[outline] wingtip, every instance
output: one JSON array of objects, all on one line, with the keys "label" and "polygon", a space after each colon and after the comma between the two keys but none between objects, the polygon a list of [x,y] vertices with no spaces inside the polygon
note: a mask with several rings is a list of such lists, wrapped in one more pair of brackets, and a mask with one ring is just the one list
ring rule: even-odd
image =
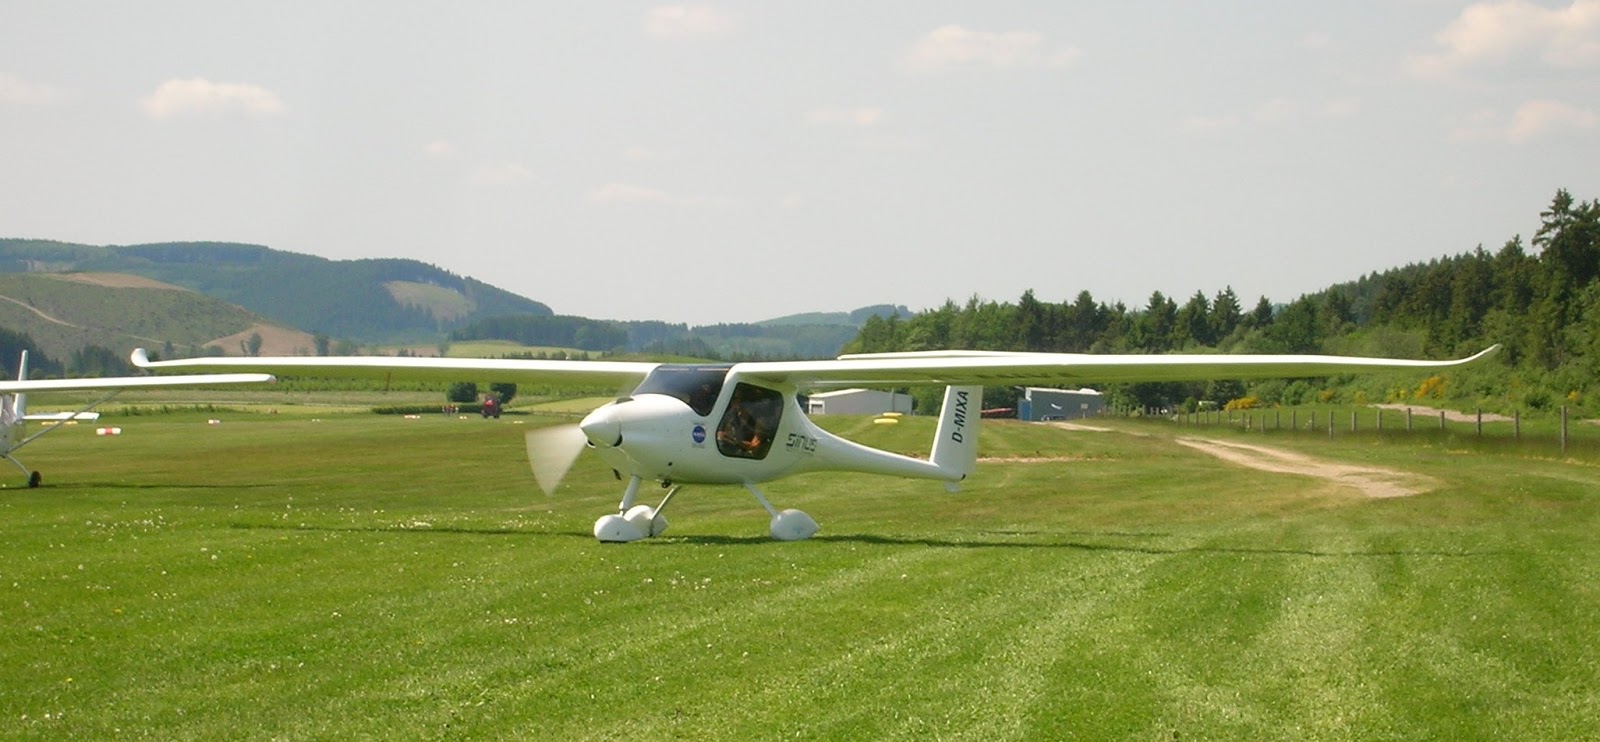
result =
[{"label": "wingtip", "polygon": [[143,368],[147,367],[150,362],[145,348],[141,347],[134,349],[130,357],[131,361],[136,367]]}]

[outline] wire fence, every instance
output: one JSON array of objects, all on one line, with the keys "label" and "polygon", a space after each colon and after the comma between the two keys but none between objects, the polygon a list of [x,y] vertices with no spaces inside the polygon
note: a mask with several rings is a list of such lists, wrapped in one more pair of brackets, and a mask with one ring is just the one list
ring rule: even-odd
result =
[{"label": "wire fence", "polygon": [[1465,442],[1476,441],[1486,444],[1510,443],[1533,448],[1547,448],[1563,456],[1579,453],[1600,454],[1600,426],[1571,417],[1566,406],[1525,418],[1520,409],[1507,416],[1476,409],[1467,412],[1396,405],[1367,405],[1351,407],[1281,408],[1179,412],[1151,409],[1108,410],[1109,414],[1150,419],[1166,419],[1179,426],[1195,428],[1228,428],[1265,434],[1380,437],[1419,436]]}]

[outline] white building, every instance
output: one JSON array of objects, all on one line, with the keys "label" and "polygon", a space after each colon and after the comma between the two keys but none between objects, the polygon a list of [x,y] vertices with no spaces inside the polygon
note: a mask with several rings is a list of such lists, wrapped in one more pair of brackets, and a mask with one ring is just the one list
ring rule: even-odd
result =
[{"label": "white building", "polygon": [[809,395],[807,406],[807,413],[812,415],[827,414],[848,414],[867,415],[880,414],[886,412],[897,412],[909,414],[912,410],[912,399],[908,394],[876,390],[858,389],[847,389]]},{"label": "white building", "polygon": [[1080,419],[1097,415],[1105,408],[1102,393],[1092,389],[1067,390],[1035,387],[1026,387],[1017,407],[1017,415],[1019,419],[1032,421]]}]

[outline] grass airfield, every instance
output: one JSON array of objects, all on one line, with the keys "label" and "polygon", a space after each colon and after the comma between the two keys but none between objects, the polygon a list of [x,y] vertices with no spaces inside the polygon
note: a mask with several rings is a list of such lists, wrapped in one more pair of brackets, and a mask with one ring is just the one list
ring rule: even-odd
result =
[{"label": "grass airfield", "polygon": [[[775,506],[804,508],[823,525],[818,538],[793,544],[769,541],[764,511],[739,488],[686,487],[672,503],[665,537],[628,545],[597,545],[590,533],[595,518],[614,509],[622,487],[592,456],[582,458],[556,498],[539,495],[525,461],[523,431],[553,419],[225,413],[107,417],[124,435],[99,437],[88,424],[56,433],[21,452],[47,486],[0,489],[0,735],[8,738],[501,737],[572,739],[759,738],[1600,738],[1600,472],[1594,464],[1458,444],[1450,437],[1268,435],[1114,420],[1105,434],[986,420],[980,471],[958,495],[930,482],[835,474],[812,474],[766,485]],[[1441,483],[1428,494],[1379,500],[1310,477],[1254,472],[1173,442],[1176,434],[1247,440],[1340,461],[1414,471]],[[818,420],[866,444],[925,455],[933,421],[877,427],[861,417]]]}]

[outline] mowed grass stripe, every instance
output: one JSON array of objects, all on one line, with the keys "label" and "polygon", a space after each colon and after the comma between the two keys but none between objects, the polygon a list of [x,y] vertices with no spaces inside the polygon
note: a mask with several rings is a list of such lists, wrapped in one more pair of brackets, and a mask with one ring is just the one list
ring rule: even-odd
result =
[{"label": "mowed grass stripe", "polygon": [[[1007,424],[989,426],[984,453],[1041,460],[988,464],[955,496],[932,483],[834,474],[807,475],[766,488],[776,506],[806,508],[824,527],[818,540],[784,545],[765,538],[765,514],[738,488],[689,488],[675,500],[667,538],[628,546],[598,546],[588,532],[596,515],[613,510],[622,485],[591,458],[582,459],[559,497],[537,495],[521,453],[523,425],[472,420],[246,418],[208,427],[202,417],[130,420],[118,441],[66,433],[29,451],[52,487],[1,492],[0,715],[21,737],[353,737],[770,738],[779,736],[994,738],[1596,736],[1600,717],[1595,470],[1580,465],[1393,442],[1250,437],[1370,466],[1410,467],[1445,483],[1438,493],[1375,502],[1299,477],[1253,473],[1171,443],[1161,426],[1129,425],[1144,437]],[[868,443],[925,454],[932,421],[909,419],[894,427],[841,418]]]},{"label": "mowed grass stripe", "polygon": [[[834,658],[806,669],[801,675],[765,685],[757,699],[796,733],[828,737],[927,736],[991,738],[1015,734],[1015,712],[1037,701],[1039,669],[1054,661],[1061,651],[1061,614],[1082,611],[1083,584],[1098,577],[1075,570],[1080,555],[1062,554],[1061,571],[1040,570],[1032,559],[1019,559],[1010,547],[920,547],[923,552],[938,552],[938,558],[902,575],[887,574],[873,590],[872,600],[888,606],[913,605],[910,611],[876,609],[855,620],[864,632],[847,641],[831,641]],[[840,619],[824,606],[813,606],[809,625],[825,626]],[[748,722],[748,731],[757,734],[765,719]],[[1003,575],[1004,590],[995,588],[996,575]],[[958,699],[950,704],[936,699]]]}]

